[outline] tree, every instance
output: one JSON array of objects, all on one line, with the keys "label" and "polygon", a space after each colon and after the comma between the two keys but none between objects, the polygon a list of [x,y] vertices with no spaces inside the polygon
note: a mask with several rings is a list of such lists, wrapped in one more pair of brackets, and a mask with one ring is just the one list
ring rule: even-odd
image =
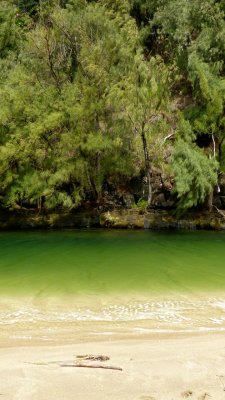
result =
[{"label": "tree", "polygon": [[215,158],[208,159],[206,155],[195,145],[191,143],[188,143],[181,139],[180,138],[177,142],[173,152],[173,162],[172,167],[175,178],[175,187],[178,197],[178,207],[177,209],[178,213],[184,213],[186,210],[204,202],[206,197],[212,193],[213,189],[217,182],[217,171],[218,165]]},{"label": "tree", "polygon": [[17,8],[13,5],[12,1],[2,1],[0,4],[0,83],[7,79],[7,75],[11,67],[11,66],[15,65],[16,59],[18,55],[19,50],[20,36],[20,30],[17,24]]},{"label": "tree", "polygon": [[[141,148],[143,153],[146,177],[148,185],[148,205],[151,205],[152,198],[151,175],[151,163],[159,164],[160,153],[157,158],[157,152],[162,152],[162,139],[169,128],[168,124],[173,119],[171,111],[169,107],[169,71],[163,63],[161,59],[152,57],[148,62],[140,51],[135,56],[129,72],[123,81],[120,82],[113,93],[114,99],[119,107],[118,112],[118,118],[121,118],[132,134],[135,145],[136,151]],[[143,165],[142,160],[143,158],[140,153],[135,157],[139,159],[139,164]]]},{"label": "tree", "polygon": [[[217,2],[213,0],[200,1],[171,0],[167,2],[161,1],[152,19],[152,26],[157,27],[157,34],[158,50],[161,46],[161,52],[164,60],[174,66],[175,83],[173,88],[174,96],[189,98],[188,105],[182,111],[184,118],[190,126],[190,135],[183,144],[183,149],[180,141],[175,148],[173,161],[174,163],[173,170],[175,174],[176,186],[180,198],[179,207],[183,204],[185,209],[188,203],[191,206],[203,201],[203,195],[212,199],[213,185],[217,183],[215,173],[220,170],[216,166],[215,157],[220,161],[223,157],[222,153],[224,137],[224,55],[223,47],[225,29],[224,12],[221,2]],[[184,175],[186,180],[192,182],[192,188],[186,201],[182,202],[182,188]],[[205,156],[203,150],[199,150],[196,146],[204,134],[212,139],[210,145],[205,151]],[[203,164],[210,178],[207,184],[204,175],[199,171],[203,171]],[[189,163],[193,168],[188,169],[185,163],[185,154]],[[212,208],[211,200],[207,207]],[[209,187],[211,187],[211,194],[209,197]],[[194,181],[196,185],[195,191],[193,187]],[[181,186],[177,183],[181,181]]]},{"label": "tree", "polygon": [[[128,185],[132,177],[145,175],[148,187],[147,196],[149,206],[152,200],[152,166],[169,169],[169,164],[165,166],[164,159],[170,160],[180,207],[185,209],[199,203],[212,192],[216,174],[223,170],[225,157],[224,80],[224,3],[213,0],[153,0],[149,1],[129,0],[38,0],[12,0],[0,2],[0,169],[0,194],[3,204],[8,207],[73,208],[86,201],[101,202],[103,189],[108,183]],[[199,150],[201,138],[205,136],[209,137],[209,143]],[[210,179],[206,183],[204,169],[208,172]],[[220,162],[219,168],[216,159]]]},{"label": "tree", "polygon": [[115,109],[109,101],[113,88],[126,77],[128,66],[132,64],[137,42],[137,31],[133,20],[128,13],[128,4],[114,3],[113,8],[104,1],[95,4],[74,0],[67,9],[55,7],[52,13],[40,18],[34,29],[26,33],[26,44],[20,54],[22,62],[18,63],[1,89],[1,111],[0,121],[4,129],[4,141],[0,149],[1,154],[0,161],[2,172],[1,179],[1,189],[5,204],[9,206],[27,206],[64,207],[71,208],[78,205],[85,196],[97,199],[101,197],[102,185],[106,177],[132,174],[135,169],[130,152],[126,147],[130,135],[123,134]]}]

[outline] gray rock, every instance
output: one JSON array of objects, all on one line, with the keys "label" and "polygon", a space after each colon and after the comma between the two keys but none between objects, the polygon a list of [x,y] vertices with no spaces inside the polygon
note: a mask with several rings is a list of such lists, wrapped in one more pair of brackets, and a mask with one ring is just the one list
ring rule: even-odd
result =
[{"label": "gray rock", "polygon": [[124,207],[131,208],[135,203],[135,199],[133,194],[127,193],[125,194],[123,194],[122,196],[123,204],[126,206]]},{"label": "gray rock", "polygon": [[162,205],[166,202],[165,195],[163,193],[159,193],[159,194],[154,197],[153,196],[152,204],[153,206],[162,207]]}]

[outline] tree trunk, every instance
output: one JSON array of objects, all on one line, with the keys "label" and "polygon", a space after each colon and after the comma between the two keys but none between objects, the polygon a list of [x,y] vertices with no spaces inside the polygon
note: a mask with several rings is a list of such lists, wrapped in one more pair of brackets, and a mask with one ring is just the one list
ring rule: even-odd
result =
[{"label": "tree trunk", "polygon": [[151,170],[149,154],[147,144],[146,137],[144,132],[144,128],[142,127],[141,135],[142,139],[143,148],[144,152],[145,162],[146,173],[148,186],[148,206],[150,206],[152,201],[152,195],[151,176]]},{"label": "tree trunk", "polygon": [[205,202],[207,210],[211,212],[213,207],[213,191],[207,196],[206,201],[207,202]]}]

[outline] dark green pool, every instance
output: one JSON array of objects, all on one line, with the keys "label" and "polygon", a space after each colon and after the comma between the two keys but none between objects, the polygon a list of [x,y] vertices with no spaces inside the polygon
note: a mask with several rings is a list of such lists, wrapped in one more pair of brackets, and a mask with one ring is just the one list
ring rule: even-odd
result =
[{"label": "dark green pool", "polygon": [[168,294],[172,292],[192,292],[205,291],[220,292],[225,289],[225,232],[176,232],[124,231],[68,231],[46,232],[8,232],[0,233],[0,293],[10,295],[42,293],[46,295],[69,294],[87,294],[138,293],[147,292],[153,294]]}]

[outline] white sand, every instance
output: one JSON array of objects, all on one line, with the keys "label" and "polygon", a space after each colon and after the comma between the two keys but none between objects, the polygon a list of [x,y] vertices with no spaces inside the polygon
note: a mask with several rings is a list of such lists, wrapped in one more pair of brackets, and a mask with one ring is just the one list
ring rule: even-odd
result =
[{"label": "white sand", "polygon": [[[224,383],[225,386],[225,334],[207,333],[200,335],[186,335],[178,334],[170,336],[162,335],[147,336],[137,335],[134,339],[116,340],[108,336],[96,341],[69,345],[45,346],[36,345],[32,343],[28,346],[4,347],[0,348],[0,392],[2,400],[154,400],[174,400],[187,398],[193,400],[213,399],[220,400],[225,399]],[[110,360],[104,364],[122,367],[123,372],[111,370],[82,368],[64,368],[59,366],[60,362],[72,362],[77,354],[100,354],[109,356]]]}]

